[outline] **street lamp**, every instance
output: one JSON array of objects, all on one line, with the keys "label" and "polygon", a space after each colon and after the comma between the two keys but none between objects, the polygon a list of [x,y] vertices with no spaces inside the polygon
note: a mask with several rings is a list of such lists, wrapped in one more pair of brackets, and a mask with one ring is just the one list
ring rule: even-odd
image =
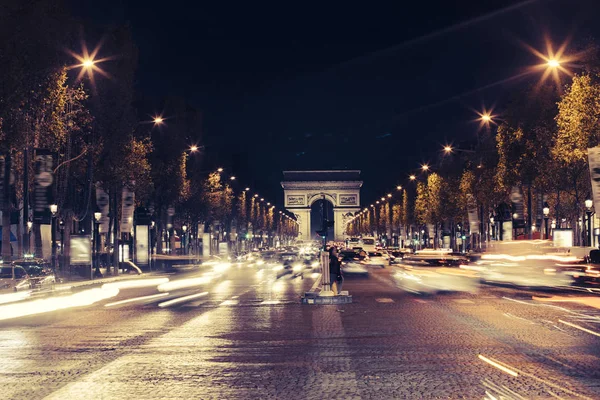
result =
[{"label": "street lamp", "polygon": [[554,59],[549,59],[547,62],[547,66],[551,68],[558,68],[560,66],[560,62],[558,60]]},{"label": "street lamp", "polygon": [[592,238],[591,219],[593,202],[591,199],[587,199],[586,201],[585,199],[585,203],[587,218],[587,244],[588,246],[592,246]]},{"label": "street lamp", "polygon": [[51,220],[51,237],[52,245],[51,243],[52,251],[52,266],[53,270],[56,270],[56,215],[58,211],[58,205],[56,204],[51,204],[49,208],[52,215]]},{"label": "street lamp", "polygon": [[95,271],[94,273],[95,277],[101,277],[99,254],[100,252],[100,237],[99,230],[100,220],[102,216],[102,213],[97,211],[98,212],[94,212],[94,237],[95,235],[94,244],[94,248],[95,258],[94,256],[95,264]]},{"label": "street lamp", "polygon": [[401,189],[402,191],[403,187],[399,185],[399,186],[396,187],[396,189],[400,191]]},{"label": "street lamp", "polygon": [[182,239],[183,255],[186,255],[187,253],[187,227],[188,226],[184,225],[182,227],[183,234],[182,235]]},{"label": "street lamp", "polygon": [[548,222],[550,209],[549,208],[546,204],[543,208],[543,212],[545,223],[545,233],[546,239],[549,239]]},{"label": "street lamp", "polygon": [[28,221],[27,224],[28,232],[28,236],[27,250],[31,255],[31,238],[30,238],[33,225],[33,223],[32,221]]}]

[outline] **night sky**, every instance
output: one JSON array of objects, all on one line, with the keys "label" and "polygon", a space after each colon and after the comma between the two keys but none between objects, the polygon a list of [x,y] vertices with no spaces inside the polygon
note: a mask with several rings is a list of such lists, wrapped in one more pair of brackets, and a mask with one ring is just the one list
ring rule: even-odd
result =
[{"label": "night sky", "polygon": [[546,36],[557,46],[569,38],[572,45],[590,36],[600,38],[600,2],[596,0],[480,1],[411,1],[346,3],[342,2],[240,2],[140,1],[108,0],[72,2],[73,14],[96,25],[129,22],[140,52],[136,106],[141,118],[160,110],[160,103],[168,96],[180,96],[204,113],[203,140],[207,150],[206,168],[219,164],[239,177],[240,184],[251,186],[267,198],[282,204],[281,171],[288,169],[359,169],[363,171],[363,202],[368,202],[404,182],[410,172],[423,162],[434,161],[443,143],[475,140],[478,125],[475,111],[494,106],[499,114],[511,93],[540,78],[538,73],[505,84],[491,85],[523,72],[529,66],[541,63],[522,43],[544,50]]}]

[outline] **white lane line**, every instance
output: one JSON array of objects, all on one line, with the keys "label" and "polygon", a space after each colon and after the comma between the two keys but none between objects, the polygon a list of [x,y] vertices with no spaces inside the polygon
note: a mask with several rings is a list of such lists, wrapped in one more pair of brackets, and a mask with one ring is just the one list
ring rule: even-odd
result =
[{"label": "white lane line", "polygon": [[196,294],[195,294],[182,297],[171,300],[164,302],[158,304],[158,306],[162,308],[171,306],[172,305],[183,303],[198,298],[208,295],[208,292],[204,292]]},{"label": "white lane line", "polygon": [[580,330],[593,335],[600,337],[600,333],[590,330],[575,324],[561,320],[559,318],[558,322],[559,322],[572,327]]},{"label": "white lane line", "polygon": [[390,298],[376,298],[375,301],[379,303],[394,303],[394,300]]},{"label": "white lane line", "polygon": [[530,373],[525,372],[515,367],[511,366],[510,369],[503,365],[508,365],[499,361],[492,360],[485,357],[481,355],[477,356],[484,361],[495,363],[493,364],[489,363],[503,370],[505,369],[512,372],[511,374],[517,374],[512,376],[518,376],[518,374],[525,376],[547,385],[555,389],[557,389],[576,397],[585,399],[592,400],[592,398],[586,396],[575,392],[545,379],[536,376]]},{"label": "white lane line", "polygon": [[[535,307],[547,307],[554,308],[559,310],[564,311],[570,314],[585,318],[590,318],[590,316],[573,311],[567,308],[549,304],[539,304],[528,302],[518,300],[507,297],[501,297],[504,299],[512,301],[517,303]],[[532,301],[534,301],[533,298]]]},{"label": "white lane line", "polygon": [[162,294],[157,294],[153,295],[138,297],[124,300],[105,304],[105,307],[111,307],[140,301],[145,301],[154,299],[164,297],[169,295],[169,293],[160,293]]},{"label": "white lane line", "polygon": [[519,375],[518,373],[508,368],[503,366],[496,362],[491,360],[488,358],[480,354],[479,356],[478,354],[478,358],[487,363],[497,368],[506,373],[515,377],[518,377]]},{"label": "white lane line", "polygon": [[524,321],[529,323],[532,324],[536,325],[536,323],[525,318],[516,316],[510,313],[503,313],[503,315],[509,318],[512,318]]}]

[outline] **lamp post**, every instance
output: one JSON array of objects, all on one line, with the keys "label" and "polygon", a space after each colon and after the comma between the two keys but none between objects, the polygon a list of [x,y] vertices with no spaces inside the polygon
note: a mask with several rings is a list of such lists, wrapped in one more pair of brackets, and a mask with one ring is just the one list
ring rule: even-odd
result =
[{"label": "lamp post", "polygon": [[182,251],[183,255],[186,255],[187,253],[187,235],[187,227],[188,226],[184,225],[182,227],[183,234],[182,232]]},{"label": "lamp post", "polygon": [[588,200],[585,200],[586,213],[587,217],[587,246],[592,246],[592,235],[591,220],[593,201],[590,199],[586,199]]},{"label": "lamp post", "polygon": [[543,208],[543,212],[545,224],[545,239],[549,239],[549,235],[548,224],[549,214],[550,210],[548,206],[546,204]]},{"label": "lamp post", "polygon": [[513,213],[512,218],[513,216],[513,227],[514,235],[513,240],[517,240],[518,236],[518,232],[516,226],[516,221],[519,216],[518,213]]},{"label": "lamp post", "polygon": [[33,225],[33,223],[32,221],[28,221],[27,224],[27,228],[28,230],[27,235],[28,239],[27,244],[27,251],[30,255],[31,253],[31,233]]},{"label": "lamp post", "polygon": [[58,204],[50,204],[50,211],[52,215],[51,220],[51,240],[52,262],[51,262],[53,270],[56,270],[56,215],[58,211]]},{"label": "lamp post", "polygon": [[100,252],[100,237],[99,230],[100,220],[102,216],[101,212],[95,212],[94,215],[94,257],[93,259],[95,263],[95,270],[94,275],[97,277],[101,277],[99,254]]}]

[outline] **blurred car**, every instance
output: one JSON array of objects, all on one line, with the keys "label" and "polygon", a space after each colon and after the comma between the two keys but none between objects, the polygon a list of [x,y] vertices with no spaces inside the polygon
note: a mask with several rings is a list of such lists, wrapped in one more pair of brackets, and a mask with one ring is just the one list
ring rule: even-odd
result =
[{"label": "blurred car", "polygon": [[340,262],[342,273],[345,275],[351,275],[368,276],[369,272],[364,263],[359,259],[358,255],[354,256],[351,254],[345,253],[341,258]]},{"label": "blurred car", "polygon": [[16,265],[5,265],[1,264],[0,267],[0,291],[11,291],[15,292],[23,290],[31,289],[31,283],[29,277],[26,270],[22,266]]},{"label": "blurred car", "polygon": [[456,266],[468,263],[467,257],[459,253],[455,253],[448,249],[441,249],[437,250],[429,249],[423,249],[425,250],[420,250],[414,253],[410,253],[404,254],[403,259],[406,262],[426,263],[431,265],[446,266],[444,265]]},{"label": "blurred car", "polygon": [[403,258],[404,254],[402,251],[398,250],[394,250],[389,252],[390,256],[388,260],[389,265],[392,265],[401,263]]},{"label": "blurred car", "polygon": [[54,288],[57,281],[55,272],[48,261],[40,258],[22,258],[12,262],[12,265],[21,267],[25,269],[29,278],[31,288],[35,289],[50,288]]},{"label": "blurred car", "polygon": [[480,276],[481,281],[487,283],[496,283],[535,288],[548,288],[568,286],[574,281],[568,268],[564,267],[564,263],[569,262],[571,257],[565,257],[549,254],[531,254],[514,256],[506,254],[484,254],[481,260],[468,267],[469,269],[477,270]]},{"label": "blurred car", "polygon": [[381,251],[372,251],[368,253],[368,257],[362,262],[367,266],[385,268],[386,263],[388,262],[387,259]]},{"label": "blurred car", "polygon": [[474,271],[464,270],[458,268],[446,267],[419,267],[413,268],[403,268],[394,273],[393,278],[397,286],[402,289],[413,293],[424,294],[434,294],[442,292],[475,292],[478,288],[478,282],[477,275]]}]

